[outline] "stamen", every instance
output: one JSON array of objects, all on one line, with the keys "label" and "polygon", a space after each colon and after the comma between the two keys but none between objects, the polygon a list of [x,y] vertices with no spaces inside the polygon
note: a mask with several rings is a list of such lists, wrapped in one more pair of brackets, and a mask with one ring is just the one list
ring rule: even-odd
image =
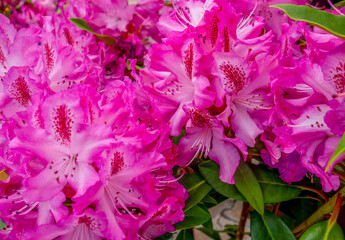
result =
[{"label": "stamen", "polygon": [[344,97],[345,95],[345,93],[341,93],[337,94],[333,94],[332,97],[335,98],[340,97]]},{"label": "stamen", "polygon": [[327,0],[327,1],[332,8],[340,15],[344,15],[338,8],[334,6],[334,4],[330,1],[332,0]]}]

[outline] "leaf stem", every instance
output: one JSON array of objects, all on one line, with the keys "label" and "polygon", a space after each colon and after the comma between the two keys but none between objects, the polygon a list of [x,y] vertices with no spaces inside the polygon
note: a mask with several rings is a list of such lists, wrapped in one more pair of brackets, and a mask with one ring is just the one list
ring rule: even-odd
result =
[{"label": "leaf stem", "polygon": [[334,169],[333,169],[332,173],[338,176],[339,176],[339,178],[345,181],[345,175],[341,174],[341,173]]},{"label": "leaf stem", "polygon": [[317,189],[311,187],[303,186],[299,186],[303,189],[309,191],[311,191],[317,194],[323,198],[326,202],[329,200],[327,196],[321,191]]},{"label": "leaf stem", "polygon": [[345,166],[341,163],[339,163],[338,165],[345,173]]},{"label": "leaf stem", "polygon": [[[292,230],[296,237],[300,237],[306,229],[308,229],[311,225],[324,219],[324,215],[331,213],[334,209],[338,196],[340,193],[342,197],[345,197],[345,187],[343,187],[327,202],[322,206],[307,219],[299,225]],[[344,204],[344,203],[345,202],[341,203]]]}]

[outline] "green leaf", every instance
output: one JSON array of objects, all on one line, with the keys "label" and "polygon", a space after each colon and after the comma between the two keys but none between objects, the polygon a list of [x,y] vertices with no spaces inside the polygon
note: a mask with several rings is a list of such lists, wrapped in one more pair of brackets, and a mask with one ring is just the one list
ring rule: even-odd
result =
[{"label": "green leaf", "polygon": [[239,191],[251,205],[255,210],[262,214],[264,213],[264,202],[261,188],[259,183],[254,173],[248,164],[242,161],[240,161],[240,163],[236,171],[234,176],[235,180],[235,185]]},{"label": "green leaf", "polygon": [[[327,173],[328,169],[333,162],[345,151],[345,133],[344,133],[336,149],[328,163],[325,169],[325,173],[326,171]],[[344,20],[345,22],[345,19]]]},{"label": "green leaf", "polygon": [[168,232],[163,235],[156,238],[154,239],[157,240],[170,240],[174,234],[170,232]]},{"label": "green leaf", "polygon": [[182,129],[180,135],[178,136],[174,136],[172,137],[173,143],[173,144],[178,145],[180,140],[181,140],[182,137],[187,135],[185,129]]},{"label": "green leaf", "polygon": [[343,1],[341,1],[335,4],[334,4],[337,8],[339,6],[341,8],[345,7],[345,0]]},{"label": "green leaf", "polygon": [[194,240],[193,234],[191,230],[190,229],[186,229],[181,231],[180,232],[177,237],[176,240]]},{"label": "green leaf", "polygon": [[7,228],[6,224],[0,220],[0,230],[3,230]]},{"label": "green leaf", "polygon": [[195,189],[196,189],[202,185],[206,183],[206,181],[200,174],[196,173],[193,173],[189,174],[185,174],[179,181],[184,187],[189,192]]},{"label": "green leaf", "polygon": [[312,199],[297,198],[281,204],[279,210],[296,220],[296,225],[299,224],[304,221],[317,210],[320,206],[319,207],[319,202]]},{"label": "green leaf", "polygon": [[105,35],[98,34],[94,32],[85,20],[77,18],[69,18],[70,21],[80,28],[86,31],[91,33],[97,37],[98,39],[102,41],[108,45],[112,45],[116,43],[116,41],[113,37]]},{"label": "green leaf", "polygon": [[196,189],[194,190],[189,193],[189,196],[185,203],[185,207],[183,209],[184,212],[187,211],[201,201],[208,193],[212,188],[208,185],[203,185]]},{"label": "green leaf", "polygon": [[208,221],[211,217],[211,216],[208,210],[205,206],[199,204],[197,205],[196,205],[187,211],[185,213],[185,217],[183,221],[181,222],[176,223],[175,226],[177,230],[189,229],[200,225]]},{"label": "green leaf", "polygon": [[228,184],[223,182],[219,179],[219,165],[213,161],[209,160],[204,162],[199,165],[199,169],[201,174],[212,187],[219,193],[229,198],[231,198],[236,199],[242,201],[246,201],[246,200],[237,189],[235,185]]},{"label": "green leaf", "polygon": [[216,199],[209,195],[205,196],[202,200],[203,203],[206,203],[216,205],[218,204],[218,201]]},{"label": "green leaf", "polygon": [[[221,194],[217,192],[213,189],[202,201],[202,202],[207,208],[211,208],[215,206],[228,199],[228,198]],[[213,199],[215,200],[210,200],[211,197]],[[213,202],[216,201],[217,203]],[[210,198],[208,198],[209,195]]]},{"label": "green leaf", "polygon": [[303,190],[299,187],[295,185],[291,185],[286,183],[281,180],[277,174],[268,170],[264,169],[260,167],[253,168],[255,175],[257,179],[260,184],[264,200],[264,203],[276,203],[290,200],[298,196]]},{"label": "green leaf", "polygon": [[307,6],[287,4],[278,4],[276,5],[271,5],[271,7],[277,8],[285,12],[288,16],[294,20],[299,21],[303,21],[307,22],[324,30],[340,38],[345,40],[345,29],[344,24],[345,20],[345,16],[341,15],[335,15],[329,12],[312,8]]},{"label": "green leaf", "polygon": [[251,234],[252,240],[294,240],[296,239],[293,234],[290,230],[281,219],[271,212],[267,210],[265,210],[262,216],[255,211],[251,213],[250,223]]},{"label": "green leaf", "polygon": [[328,225],[329,221],[322,221],[313,225],[306,230],[300,238],[300,240],[344,240],[344,234],[342,229],[340,225],[336,223],[331,226],[331,228],[328,228],[329,224]]},{"label": "green leaf", "polygon": [[197,228],[198,230],[202,232],[206,235],[210,237],[212,238],[210,239],[217,240],[221,240],[220,236],[218,232],[212,229],[204,228]]},{"label": "green leaf", "polygon": [[186,174],[180,179],[180,183],[186,188],[189,196],[185,203],[184,211],[186,211],[201,201],[212,189],[212,187],[206,183],[206,180],[202,178],[203,177],[199,174]]}]

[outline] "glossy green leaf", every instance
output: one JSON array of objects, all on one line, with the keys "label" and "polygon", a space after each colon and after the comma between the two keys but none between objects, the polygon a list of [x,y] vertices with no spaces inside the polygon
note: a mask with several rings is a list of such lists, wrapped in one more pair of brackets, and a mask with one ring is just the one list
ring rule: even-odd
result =
[{"label": "glossy green leaf", "polygon": [[198,203],[211,191],[212,187],[208,184],[207,184],[205,178],[204,180],[200,174],[186,174],[181,178],[179,182],[186,188],[189,196],[185,203],[184,211],[186,211]]},{"label": "glossy green leaf", "polygon": [[218,203],[218,201],[209,195],[208,195],[206,196],[202,199],[203,204],[204,203],[205,203],[217,205]]},{"label": "glossy green leaf", "polygon": [[97,37],[98,39],[102,41],[108,45],[112,45],[116,43],[116,41],[113,37],[105,35],[98,34],[94,32],[85,20],[77,18],[69,18],[70,21],[80,28],[86,31],[91,33]]},{"label": "glossy green leaf", "polygon": [[[345,133],[344,133],[336,149],[328,163],[325,169],[325,172],[329,171],[328,170],[328,169],[333,162],[344,152],[345,152]],[[344,30],[345,28],[345,23],[344,25]]]},{"label": "glossy green leaf", "polygon": [[181,222],[176,223],[175,226],[177,230],[189,229],[200,225],[208,221],[211,217],[211,216],[208,210],[205,206],[199,204],[197,205],[196,205],[187,211],[185,213],[185,217],[183,221]]},{"label": "glossy green leaf", "polygon": [[322,221],[313,225],[306,230],[300,238],[300,240],[344,240],[344,234],[342,229],[340,225],[336,223],[331,226],[333,227],[329,228],[328,229],[329,223],[328,225],[329,221]]},{"label": "glossy green leaf", "polygon": [[268,170],[256,166],[253,170],[257,179],[260,184],[264,200],[264,203],[276,203],[290,200],[298,196],[303,190],[299,187],[295,185],[291,185],[286,183],[281,180],[277,174]]},{"label": "glossy green leaf", "polygon": [[193,173],[189,174],[185,174],[179,181],[184,187],[189,192],[193,190],[206,183],[206,181],[200,174],[196,173]]},{"label": "glossy green leaf", "polygon": [[3,230],[7,228],[6,224],[0,220],[0,230]]},{"label": "glossy green leaf", "polygon": [[210,237],[214,240],[221,240],[220,237],[219,233],[213,229],[213,224],[212,219],[209,219],[209,220],[201,225],[204,227],[198,228],[197,229],[202,232],[206,235]]},{"label": "glossy green leaf", "polygon": [[216,240],[221,240],[221,238],[218,232],[219,231],[212,230],[214,229],[202,228],[198,228],[198,230],[202,232],[206,235],[210,237],[211,239]]},{"label": "glossy green leaf", "polygon": [[181,231],[180,232],[177,237],[176,240],[194,240],[193,234],[191,230],[190,232],[190,229],[186,229]]},{"label": "glossy green leaf", "polygon": [[251,213],[250,222],[251,222],[250,227],[252,240],[294,240],[296,239],[290,229],[286,226],[284,222],[274,214],[266,209],[262,216],[255,211]]},{"label": "glossy green leaf", "polygon": [[259,183],[253,171],[248,164],[242,161],[240,161],[240,163],[236,171],[234,176],[235,180],[235,185],[239,191],[251,205],[255,210],[262,214],[264,213],[264,202],[261,188]]},{"label": "glossy green leaf", "polygon": [[320,203],[313,199],[297,198],[287,202],[283,202],[280,206],[279,210],[286,214],[292,218],[296,220],[296,224],[294,227],[304,221],[316,211],[320,208]]},{"label": "glossy green leaf", "polygon": [[212,187],[219,193],[229,198],[238,199],[236,200],[246,201],[246,200],[237,189],[235,185],[228,184],[223,182],[219,179],[219,165],[213,161],[209,160],[204,162],[199,165],[199,169],[201,174]]},{"label": "glossy green leaf", "polygon": [[340,38],[345,40],[345,29],[344,24],[345,20],[345,16],[341,15],[336,15],[326,11],[322,10],[315,9],[310,7],[301,5],[283,4],[279,4],[275,5],[270,5],[283,11],[291,18],[297,21],[302,21],[307,22],[324,30]]},{"label": "glossy green leaf", "polygon": [[165,234],[160,236],[154,239],[157,240],[168,240],[172,239],[172,237],[174,234],[170,232],[169,232],[165,233]]},{"label": "glossy green leaf", "polygon": [[[226,197],[219,193],[213,189],[202,201],[202,202],[206,207],[210,209],[211,208],[215,206],[228,199],[228,197]],[[209,199],[212,198],[213,200]],[[208,198],[209,197],[211,198]]]}]

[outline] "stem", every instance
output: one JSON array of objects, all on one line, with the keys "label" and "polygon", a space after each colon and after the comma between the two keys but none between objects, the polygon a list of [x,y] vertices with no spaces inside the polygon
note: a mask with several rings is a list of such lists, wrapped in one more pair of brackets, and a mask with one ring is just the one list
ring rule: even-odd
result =
[{"label": "stem", "polygon": [[238,228],[236,232],[236,236],[235,240],[242,240],[244,235],[244,233],[245,223],[248,216],[249,210],[249,203],[247,202],[243,202],[242,212],[241,215],[240,222]]},{"label": "stem", "polygon": [[321,191],[317,189],[311,187],[303,186],[299,186],[304,190],[306,190],[311,191],[317,194],[323,198],[326,202],[329,200],[327,196]]},{"label": "stem", "polygon": [[281,202],[274,204],[273,211],[274,214],[278,216],[279,210],[279,209]]},{"label": "stem", "polygon": [[339,215],[342,203],[342,201],[343,199],[341,194],[336,194],[337,196],[336,203],[335,201],[335,206],[333,212],[329,221],[329,224],[332,225],[333,223],[337,221],[338,215]]},{"label": "stem", "polygon": [[341,163],[340,163],[338,165],[341,169],[342,167],[342,169],[345,173],[345,166]]},{"label": "stem", "polygon": [[309,196],[305,196],[303,197],[296,197],[296,199],[310,199],[315,200],[320,202],[322,206],[325,202],[325,201],[320,199],[320,198]]},{"label": "stem", "polygon": [[311,225],[324,219],[324,215],[331,213],[333,211],[339,194],[342,196],[340,197],[345,197],[345,187],[343,187],[327,202],[322,206],[307,219],[299,225],[292,230],[296,237],[300,237],[306,229],[308,229]]}]

